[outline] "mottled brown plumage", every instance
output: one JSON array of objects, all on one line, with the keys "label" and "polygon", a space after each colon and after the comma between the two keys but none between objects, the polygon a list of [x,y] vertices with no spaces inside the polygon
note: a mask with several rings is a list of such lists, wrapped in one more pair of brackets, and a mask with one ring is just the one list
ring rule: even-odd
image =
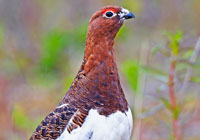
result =
[{"label": "mottled brown plumage", "polygon": [[85,52],[84,59],[80,69],[70,88],[56,109],[47,116],[41,123],[31,137],[30,140],[43,139],[55,139],[59,137],[66,127],[69,133],[78,127],[81,127],[85,120],[87,116],[90,109],[94,109],[98,110],[99,114],[103,115],[108,116],[118,110],[124,112],[128,110],[128,105],[121,87],[117,68],[113,51],[114,37],[115,39],[116,34],[124,22],[118,18],[121,18],[118,16],[111,18],[106,18],[102,15],[108,10],[114,11],[117,13],[121,13],[121,7],[115,6],[108,6],[101,9],[94,14],[90,20],[88,29]]}]

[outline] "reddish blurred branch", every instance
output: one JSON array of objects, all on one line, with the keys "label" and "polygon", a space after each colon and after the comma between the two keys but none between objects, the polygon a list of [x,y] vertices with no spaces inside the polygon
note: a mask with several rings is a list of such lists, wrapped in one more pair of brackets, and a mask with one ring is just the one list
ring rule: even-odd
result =
[{"label": "reddish blurred branch", "polygon": [[169,79],[168,84],[169,88],[169,92],[171,104],[171,109],[173,113],[173,136],[174,140],[178,140],[179,139],[178,130],[179,129],[178,126],[178,113],[176,99],[174,89],[174,81],[175,77],[174,79],[176,64],[176,59],[175,59],[171,61],[170,66]]},{"label": "reddish blurred branch", "polygon": [[170,65],[169,81],[169,91],[171,103],[172,109],[176,108],[176,100],[174,90],[174,76],[176,65],[176,60],[172,60],[171,64]]}]

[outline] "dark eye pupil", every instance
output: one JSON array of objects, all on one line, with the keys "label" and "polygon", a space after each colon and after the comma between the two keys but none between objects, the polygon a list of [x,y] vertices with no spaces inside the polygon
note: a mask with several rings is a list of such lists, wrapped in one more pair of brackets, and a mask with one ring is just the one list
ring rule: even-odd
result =
[{"label": "dark eye pupil", "polygon": [[111,12],[107,12],[106,15],[108,17],[112,17],[113,15],[113,13]]}]

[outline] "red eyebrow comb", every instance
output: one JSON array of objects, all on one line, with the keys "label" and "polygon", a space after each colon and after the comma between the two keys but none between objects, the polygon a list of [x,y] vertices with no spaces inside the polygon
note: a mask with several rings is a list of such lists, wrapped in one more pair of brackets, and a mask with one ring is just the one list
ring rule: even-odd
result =
[{"label": "red eyebrow comb", "polygon": [[101,13],[104,14],[108,11],[112,11],[113,13],[117,13],[117,10],[112,8],[107,8],[109,9],[106,9]]}]

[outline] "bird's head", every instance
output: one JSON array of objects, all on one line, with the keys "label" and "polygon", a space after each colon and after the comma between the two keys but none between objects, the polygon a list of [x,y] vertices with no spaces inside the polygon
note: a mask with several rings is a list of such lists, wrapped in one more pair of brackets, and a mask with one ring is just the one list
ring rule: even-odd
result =
[{"label": "bird's head", "polygon": [[112,35],[112,36],[114,35],[115,36],[117,32],[120,28],[125,20],[133,18],[135,18],[134,14],[128,11],[128,10],[118,6],[107,6],[99,10],[95,13],[94,14],[91,19],[89,23],[88,33],[89,32],[93,32],[93,36],[95,34],[107,36]]}]

